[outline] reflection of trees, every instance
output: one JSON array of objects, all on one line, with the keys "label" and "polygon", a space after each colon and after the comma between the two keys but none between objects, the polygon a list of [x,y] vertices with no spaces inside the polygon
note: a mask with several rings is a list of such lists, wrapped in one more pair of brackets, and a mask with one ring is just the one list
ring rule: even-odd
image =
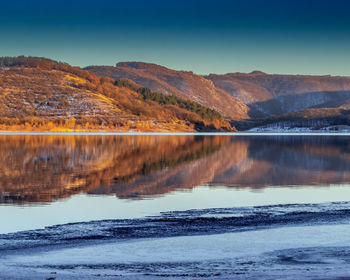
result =
[{"label": "reflection of trees", "polygon": [[[243,161],[247,156],[248,143],[237,139],[234,140],[229,137],[219,137],[221,143],[219,149],[214,145],[209,147],[205,145],[195,151],[188,151],[184,157],[171,158],[171,162],[177,162],[177,164],[173,164],[171,168],[158,169],[151,172],[146,173],[136,177],[131,181],[117,181],[108,187],[101,187],[92,191],[93,194],[114,193],[121,198],[140,198],[146,196],[151,196],[164,194],[179,189],[190,189],[198,185],[208,184],[214,180],[216,174],[220,174]],[[213,141],[212,137],[207,137],[207,139]],[[176,158],[181,160],[176,161]]]},{"label": "reflection of trees", "polygon": [[3,201],[34,202],[48,202],[60,198],[64,198],[83,191],[88,192],[102,186],[106,187],[121,181],[131,182],[141,176],[161,170],[170,169],[184,162],[194,161],[219,149],[228,138],[218,137],[168,136],[73,136],[1,136],[0,141],[0,192]]},{"label": "reflection of trees", "polygon": [[164,194],[179,189],[189,189],[202,184],[257,188],[280,185],[325,185],[350,182],[350,146],[346,138],[303,138],[239,137],[217,136],[213,137],[183,136],[0,136],[0,200],[7,203],[49,202],[83,192],[94,194],[115,194],[120,198],[139,198]]}]

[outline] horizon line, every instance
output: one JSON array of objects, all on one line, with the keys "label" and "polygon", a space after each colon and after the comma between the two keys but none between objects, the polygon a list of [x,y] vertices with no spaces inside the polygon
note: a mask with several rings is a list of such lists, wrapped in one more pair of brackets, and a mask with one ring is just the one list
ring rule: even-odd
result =
[{"label": "horizon line", "polygon": [[85,66],[81,65],[75,65],[71,63],[61,60],[43,56],[37,56],[25,55],[21,55],[13,56],[0,56],[0,58],[16,58],[20,57],[31,58],[48,59],[60,63],[64,63],[74,67],[78,67],[84,70],[89,67],[117,67],[117,64],[122,63],[141,63],[145,64],[158,66],[166,68],[172,70],[182,72],[192,73],[204,77],[212,75],[226,75],[230,74],[255,75],[269,75],[292,76],[301,76],[324,77],[341,77],[350,78],[350,75],[335,74],[316,74],[312,73],[304,74],[287,72],[271,73],[266,72],[262,70],[254,69],[249,72],[242,72],[238,71],[234,72],[219,72],[201,73],[195,72],[191,70],[180,69],[175,67],[173,68],[164,64],[158,64],[153,62],[137,60],[129,60],[117,61],[114,65],[110,64],[111,65],[101,64],[90,64]]}]

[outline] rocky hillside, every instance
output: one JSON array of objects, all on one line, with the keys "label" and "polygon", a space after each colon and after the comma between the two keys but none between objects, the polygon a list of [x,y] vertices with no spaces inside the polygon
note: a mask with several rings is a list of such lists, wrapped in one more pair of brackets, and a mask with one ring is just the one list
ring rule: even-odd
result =
[{"label": "rocky hillside", "polygon": [[171,96],[165,96],[134,84],[114,80],[110,78],[101,77],[82,69],[53,61],[49,59],[18,57],[16,58],[0,58],[0,130],[47,130],[80,131],[101,130],[124,131],[212,131],[233,129],[230,125],[218,112],[194,102]]},{"label": "rocky hillside", "polygon": [[189,72],[172,70],[165,67],[153,64],[138,62],[125,62],[116,64],[116,67],[106,66],[92,66],[84,68],[100,76],[107,76],[116,79],[129,79],[143,86],[150,88],[154,91],[169,95],[173,95],[200,103],[202,105],[216,110],[224,116],[235,120],[239,120],[248,118],[248,108],[245,103],[229,94],[213,84],[213,82],[199,75]]}]

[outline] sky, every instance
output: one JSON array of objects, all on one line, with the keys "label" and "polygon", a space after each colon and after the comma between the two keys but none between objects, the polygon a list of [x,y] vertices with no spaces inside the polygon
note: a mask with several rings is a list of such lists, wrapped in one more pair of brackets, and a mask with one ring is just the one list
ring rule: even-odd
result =
[{"label": "sky", "polygon": [[350,1],[346,0],[184,0],[58,0],[1,0],[0,21],[0,56],[16,56],[21,55],[47,57],[77,66],[100,65],[113,65],[122,61],[141,61],[159,64],[173,69],[192,71],[199,74],[262,71],[269,73],[332,75],[350,75]]}]

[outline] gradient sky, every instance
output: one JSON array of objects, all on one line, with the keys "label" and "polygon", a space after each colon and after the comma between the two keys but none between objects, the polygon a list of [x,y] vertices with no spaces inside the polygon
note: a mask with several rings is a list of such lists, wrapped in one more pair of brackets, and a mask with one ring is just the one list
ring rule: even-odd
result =
[{"label": "gradient sky", "polygon": [[21,55],[42,56],[80,66],[95,65],[112,65],[121,61],[142,61],[155,63],[179,70],[191,70],[199,74],[215,73],[263,71],[269,73],[313,74],[350,75],[350,1],[346,0],[178,0],[94,0],[44,0],[1,0],[0,15],[0,56],[14,56]]}]

